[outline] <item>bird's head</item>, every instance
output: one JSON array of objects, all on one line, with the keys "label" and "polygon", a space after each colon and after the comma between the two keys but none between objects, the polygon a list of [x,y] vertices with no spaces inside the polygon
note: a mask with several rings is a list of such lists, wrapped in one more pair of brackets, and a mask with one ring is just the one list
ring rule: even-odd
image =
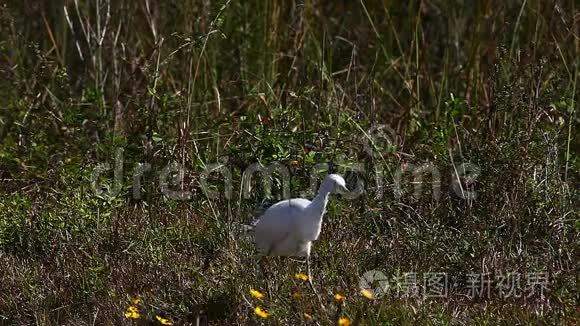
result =
[{"label": "bird's head", "polygon": [[350,192],[346,186],[346,183],[343,177],[337,174],[331,174],[327,176],[326,177],[323,182],[323,187],[327,187],[328,190],[333,193],[337,193],[342,194]]}]

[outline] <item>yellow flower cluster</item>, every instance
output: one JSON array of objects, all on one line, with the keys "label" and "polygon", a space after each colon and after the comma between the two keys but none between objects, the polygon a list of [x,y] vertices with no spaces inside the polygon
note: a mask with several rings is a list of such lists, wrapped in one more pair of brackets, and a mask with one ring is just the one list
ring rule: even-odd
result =
[{"label": "yellow flower cluster", "polygon": [[265,297],[265,294],[259,291],[254,289],[250,289],[250,292],[251,296],[257,299],[261,299]]},{"label": "yellow flower cluster", "polygon": [[173,325],[173,323],[169,320],[160,316],[156,315],[155,317],[158,322],[162,325]]},{"label": "yellow flower cluster", "polygon": [[374,300],[374,295],[372,291],[368,289],[361,289],[361,294],[366,298],[369,300]]},{"label": "yellow flower cluster", "polygon": [[336,293],[334,296],[335,301],[340,303],[345,301],[346,297],[340,294],[341,293]]},{"label": "yellow flower cluster", "polygon": [[300,272],[295,274],[295,278],[302,281],[308,281],[309,279],[308,275],[302,272]]},{"label": "yellow flower cluster", "polygon": [[[261,318],[267,318],[273,315],[260,305],[254,307],[254,313]],[[375,296],[371,289],[364,288],[360,290],[360,294],[364,297],[369,300],[375,300]],[[258,290],[252,288],[249,292],[252,297],[259,300],[265,298],[265,294]],[[337,324],[341,326],[348,326],[352,325],[352,321],[347,317],[343,316],[338,319]],[[337,304],[343,304],[346,300],[346,296],[341,293],[334,293],[334,299]],[[299,280],[304,282],[309,280],[309,276],[303,272],[299,272],[294,275],[295,278]],[[314,318],[312,314],[307,312],[303,312],[302,317],[308,320]],[[292,292],[292,297],[298,298],[303,296],[303,293],[300,291],[296,291]]]},{"label": "yellow flower cluster", "polygon": [[[271,314],[266,310],[260,306],[256,306],[254,309],[254,313],[258,316],[262,318],[268,318]],[[250,289],[250,295],[254,298],[260,300],[264,298],[265,294],[255,289]]]},{"label": "yellow flower cluster", "polygon": [[255,314],[262,318],[268,318],[271,314],[268,312],[263,308],[259,306],[256,306],[254,310]]},{"label": "yellow flower cluster", "polygon": [[[124,314],[124,315],[127,319],[131,319],[136,320],[141,319],[141,312],[139,306],[142,302],[141,298],[136,297],[136,298],[131,299],[131,301],[132,305],[128,307]],[[168,319],[158,315],[155,315],[155,318],[159,324],[169,326],[173,325],[172,321]]]},{"label": "yellow flower cluster", "polygon": [[141,316],[138,308],[134,306],[129,306],[125,312],[124,314],[126,318],[131,319],[139,319]]}]

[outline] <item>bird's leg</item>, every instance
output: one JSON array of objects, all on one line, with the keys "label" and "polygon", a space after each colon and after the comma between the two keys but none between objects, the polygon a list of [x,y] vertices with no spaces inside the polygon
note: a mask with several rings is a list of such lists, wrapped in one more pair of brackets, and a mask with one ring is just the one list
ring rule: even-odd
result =
[{"label": "bird's leg", "polygon": [[307,255],[306,261],[307,265],[307,267],[308,281],[311,289],[316,296],[323,310],[327,310],[326,309],[320,296],[316,290],[313,283],[312,278],[312,276],[310,264],[310,255]]},{"label": "bird's leg", "polygon": [[307,269],[308,279],[311,284],[312,284],[312,278],[310,262],[310,256],[307,256],[306,261],[307,265]]},{"label": "bird's leg", "polygon": [[262,273],[265,279],[266,285],[266,289],[268,293],[268,297],[271,298],[272,298],[272,293],[269,280],[270,280],[270,278],[267,272],[267,265],[266,261],[267,257],[266,256],[262,256],[260,259],[260,263],[259,264],[262,271]]}]

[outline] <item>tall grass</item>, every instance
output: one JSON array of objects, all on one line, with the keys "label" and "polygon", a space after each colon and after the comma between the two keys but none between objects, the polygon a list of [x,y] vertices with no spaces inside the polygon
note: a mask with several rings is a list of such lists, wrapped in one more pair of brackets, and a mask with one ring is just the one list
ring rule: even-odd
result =
[{"label": "tall grass", "polygon": [[[463,324],[518,323],[573,324],[577,319],[578,172],[579,168],[576,106],[580,48],[577,7],[574,1],[479,1],[475,3],[431,1],[266,1],[131,2],[77,1],[8,2],[0,8],[0,69],[3,75],[0,86],[0,324],[131,324],[123,314],[133,296],[142,297],[143,320],[162,314],[177,323],[248,324],[335,323],[339,315],[361,324]],[[365,173],[347,173],[351,187],[360,178],[366,191],[355,200],[332,202],[313,259],[314,280],[328,306],[325,311],[293,275],[303,266],[287,259],[269,259],[267,280],[257,264],[251,244],[240,237],[239,224],[251,222],[261,208],[271,202],[256,182],[248,198],[242,194],[242,173],[255,163],[279,162],[291,169],[293,196],[302,196],[315,167],[327,162],[330,171],[359,166]],[[371,302],[359,295],[359,277],[368,270],[380,270],[390,278],[411,271],[419,276],[436,271],[448,273],[455,285],[446,298],[402,297],[392,293]],[[529,273],[540,271],[550,274],[546,296],[470,298],[464,292],[468,273]],[[435,199],[430,191],[435,180],[426,180],[423,195],[412,196],[414,183],[405,172],[400,194],[394,180],[400,167],[434,165],[441,174],[441,198]],[[122,188],[98,197],[90,186],[95,166],[105,163],[112,165],[122,147]],[[169,199],[161,192],[160,175],[171,161],[186,168],[185,176],[171,187],[192,192],[188,200]],[[220,162],[232,172],[233,195],[227,196],[222,176],[212,173],[207,181],[215,197],[202,187],[204,171]],[[249,289],[272,290],[262,303],[273,315],[263,320],[254,314]],[[152,164],[142,180],[141,199],[133,197],[133,174],[139,163]],[[458,169],[466,162],[480,169],[477,176],[459,178]],[[100,179],[113,190],[113,168]],[[331,303],[337,291],[347,296],[345,305]],[[476,193],[477,198],[463,199],[455,188]],[[383,126],[390,142],[372,133]],[[281,180],[275,179],[273,194],[279,197]]]}]

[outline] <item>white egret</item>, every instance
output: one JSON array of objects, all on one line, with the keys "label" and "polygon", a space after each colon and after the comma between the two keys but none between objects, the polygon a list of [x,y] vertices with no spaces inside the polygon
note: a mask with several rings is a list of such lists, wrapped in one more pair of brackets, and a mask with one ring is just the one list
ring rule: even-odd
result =
[{"label": "white egret", "polygon": [[267,209],[254,225],[253,235],[256,246],[261,255],[268,256],[291,256],[306,257],[308,275],[310,284],[316,293],[311,281],[310,262],[310,255],[312,243],[318,239],[321,231],[322,221],[330,193],[344,193],[348,192],[345,181],[340,175],[330,174],[325,177],[317,195],[312,201],[302,198],[297,198],[280,201]]}]

